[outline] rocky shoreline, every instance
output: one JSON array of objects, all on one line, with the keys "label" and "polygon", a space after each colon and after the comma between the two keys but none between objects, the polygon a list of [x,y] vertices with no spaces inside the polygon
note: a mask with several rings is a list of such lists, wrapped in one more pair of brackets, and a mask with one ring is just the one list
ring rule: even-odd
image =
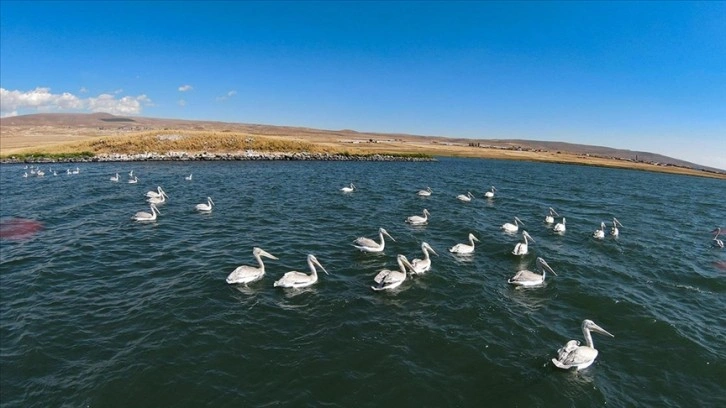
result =
[{"label": "rocky shoreline", "polygon": [[365,155],[318,153],[299,152],[295,153],[267,153],[251,151],[237,153],[211,153],[207,152],[195,153],[180,152],[125,154],[102,154],[94,156],[84,157],[53,158],[45,157],[10,157],[2,159],[0,163],[79,163],[102,162],[127,162],[150,161],[363,161],[386,162],[431,162],[437,160],[432,157],[400,156],[379,154]]}]

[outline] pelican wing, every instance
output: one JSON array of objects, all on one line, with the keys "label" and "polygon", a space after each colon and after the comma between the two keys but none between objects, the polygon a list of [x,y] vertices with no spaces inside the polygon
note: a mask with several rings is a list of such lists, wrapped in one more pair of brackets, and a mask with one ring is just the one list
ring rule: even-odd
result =
[{"label": "pelican wing", "polygon": [[429,270],[431,266],[431,262],[430,260],[422,259],[414,259],[411,263],[414,272],[417,273],[423,273]]},{"label": "pelican wing", "polygon": [[521,270],[516,273],[513,277],[508,280],[509,283],[516,284],[520,284],[530,282],[542,282],[542,275],[537,274],[528,270]]},{"label": "pelican wing", "polygon": [[355,244],[359,246],[366,247],[378,247],[381,245],[380,244],[372,239],[364,237],[360,237],[355,240],[354,243]]},{"label": "pelican wing", "polygon": [[567,345],[566,345],[564,350],[560,349],[561,353],[558,352],[558,359],[552,359],[553,363],[559,368],[568,369],[574,367],[578,367],[582,365],[588,365],[592,363],[598,355],[598,351],[593,348],[585,346],[580,346],[576,348],[568,353],[566,353]]},{"label": "pelican wing", "polygon": [[230,273],[226,279],[227,284],[246,283],[255,281],[261,279],[264,274],[264,270],[260,268],[249,266],[240,266]]},{"label": "pelican wing", "polygon": [[274,282],[274,286],[289,287],[296,287],[302,285],[309,284],[313,282],[313,277],[304,273],[296,271],[291,271],[284,274],[278,281]]}]

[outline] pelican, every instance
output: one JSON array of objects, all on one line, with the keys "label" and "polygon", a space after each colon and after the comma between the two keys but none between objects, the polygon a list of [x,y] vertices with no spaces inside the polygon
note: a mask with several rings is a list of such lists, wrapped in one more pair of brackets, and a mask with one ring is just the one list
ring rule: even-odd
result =
[{"label": "pelican", "polygon": [[424,255],[424,259],[414,259],[411,262],[412,267],[411,272],[415,274],[423,274],[431,269],[431,262],[429,254],[429,251],[435,255],[439,256],[428,243],[424,242],[420,245]]},{"label": "pelican", "polygon": [[342,188],[339,190],[345,193],[349,193],[352,192],[356,190],[356,188],[353,183],[350,183],[350,185]]},{"label": "pelican", "polygon": [[514,224],[510,223],[506,223],[501,226],[501,230],[502,229],[506,232],[517,232],[520,224],[523,225],[525,224],[516,216],[514,218]]},{"label": "pelican", "polygon": [[71,173],[75,174],[79,174],[80,173],[80,169],[78,167]]},{"label": "pelican", "polygon": [[376,242],[373,240],[365,237],[361,237],[357,238],[354,242],[354,247],[364,252],[381,252],[385,249],[385,244],[384,235],[395,241],[393,237],[389,235],[385,229],[379,228],[380,243]]},{"label": "pelican", "polygon": [[432,192],[432,190],[430,187],[426,187],[426,189],[424,190],[419,190],[417,193],[418,196],[422,196],[426,197],[431,196]]},{"label": "pelican", "polygon": [[598,355],[598,351],[594,347],[592,337],[590,332],[593,331],[613,337],[614,336],[593,322],[592,320],[587,319],[582,322],[582,330],[585,338],[586,346],[581,346],[576,340],[571,340],[564,346],[558,350],[558,357],[551,360],[556,367],[563,369],[569,369],[575,367],[578,371],[588,367],[592,364]]},{"label": "pelican", "polygon": [[467,192],[467,194],[461,194],[456,197],[459,200],[465,202],[469,202],[472,200],[473,196],[471,193],[472,192]]},{"label": "pelican", "polygon": [[152,203],[151,205],[150,203],[151,213],[141,211],[136,213],[133,218],[136,221],[155,221],[157,217],[158,214],[161,214],[155,204]]},{"label": "pelican", "polygon": [[57,173],[54,169],[53,171],[53,175],[56,176],[57,176]]},{"label": "pelican", "polygon": [[70,169],[67,169],[67,173],[65,174],[70,175],[72,174]]},{"label": "pelican", "polygon": [[722,228],[718,227],[712,231],[711,232],[715,234],[714,238],[713,239],[713,246],[719,248],[724,248],[724,244],[722,240],[718,239],[719,236],[721,232],[721,229]]},{"label": "pelican", "polygon": [[147,202],[156,204],[160,204],[165,203],[165,202],[168,197],[168,196],[163,190],[161,194],[161,195],[150,197],[147,200]]},{"label": "pelican", "polygon": [[412,225],[423,225],[427,224],[428,218],[430,214],[427,209],[423,209],[423,216],[411,216],[407,217],[406,222]]},{"label": "pelican", "polygon": [[559,217],[559,214],[551,207],[549,207],[549,213],[545,218],[545,223],[550,224],[554,223],[554,218],[555,216]]},{"label": "pelican", "polygon": [[191,181],[192,179],[192,175],[190,172],[190,175],[185,177],[185,180]]},{"label": "pelican", "polygon": [[556,232],[565,232],[566,230],[566,221],[565,217],[563,217],[561,222],[556,224],[555,223],[554,230]]},{"label": "pelican", "polygon": [[138,180],[136,176],[134,176],[133,179],[129,179],[127,183],[134,184],[138,183]]},{"label": "pelican", "polygon": [[196,210],[201,211],[208,212],[212,211],[212,206],[213,208],[214,203],[211,198],[212,197],[207,197],[207,201],[206,205],[205,203],[198,204],[195,206]]},{"label": "pelican", "polygon": [[474,241],[480,242],[471,232],[468,236],[469,241],[469,245],[461,243],[457,244],[449,249],[449,252],[453,253],[462,254],[472,254],[475,248]]},{"label": "pelican", "polygon": [[43,177],[45,174],[46,173],[39,169],[38,170],[36,173],[37,176],[39,177]]},{"label": "pelican", "polygon": [[285,273],[282,278],[274,282],[273,287],[293,288],[301,288],[313,285],[318,281],[317,271],[315,267],[317,264],[327,275],[328,273],[325,269],[319,262],[314,255],[310,254],[307,257],[307,262],[312,274],[308,275],[302,272],[292,271]]},{"label": "pelican", "polygon": [[146,197],[151,198],[156,197],[160,197],[165,194],[165,192],[160,185],[157,187],[157,191],[148,191],[145,195]]},{"label": "pelican", "polygon": [[118,182],[119,180],[119,174],[117,173],[116,172],[115,176],[111,177],[110,180],[110,181],[114,182]]},{"label": "pelican", "polygon": [[508,283],[517,286],[529,287],[543,285],[545,279],[546,271],[549,271],[556,275],[557,275],[542,257],[538,257],[536,261],[537,269],[541,274],[536,273],[525,269],[517,272],[512,278],[508,279]]},{"label": "pelican", "polygon": [[611,235],[615,237],[619,236],[619,231],[618,226],[623,227],[623,225],[614,217],[613,216],[612,227],[610,233]]},{"label": "pelican", "polygon": [[399,254],[397,257],[397,262],[401,271],[394,271],[386,269],[381,270],[374,278],[374,280],[378,285],[370,287],[375,291],[388,290],[396,288],[402,284],[405,280],[407,275],[406,268],[412,269],[412,266],[404,255]]},{"label": "pelican", "polygon": [[523,242],[517,243],[513,251],[512,250],[512,254],[517,255],[526,255],[528,252],[528,240],[531,240],[533,242],[537,242],[527,233],[528,232],[523,230],[522,237],[523,235]]},{"label": "pelican", "polygon": [[259,280],[265,275],[265,269],[261,257],[263,256],[275,260],[279,259],[260,248],[255,247],[252,252],[260,267],[247,266],[247,265],[240,266],[230,273],[226,279],[227,284],[238,284],[242,283],[245,284]]},{"label": "pelican", "polygon": [[493,186],[492,185],[490,191],[488,191],[483,195],[487,198],[492,198],[494,197],[494,193],[497,191],[495,187]]},{"label": "pelican", "polygon": [[600,229],[595,230],[593,234],[593,237],[599,239],[603,239],[605,235],[605,231],[604,233],[606,227],[604,222],[601,222],[601,224]]},{"label": "pelican", "polygon": [[26,178],[28,177],[28,173],[26,172],[24,172],[23,177]]}]

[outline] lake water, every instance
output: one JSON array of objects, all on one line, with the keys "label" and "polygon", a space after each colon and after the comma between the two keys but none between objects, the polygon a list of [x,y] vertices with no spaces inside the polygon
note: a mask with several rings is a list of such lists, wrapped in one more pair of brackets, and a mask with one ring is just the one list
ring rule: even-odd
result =
[{"label": "lake water", "polygon": [[[2,221],[20,218],[41,221],[43,228],[28,238],[2,240],[0,283],[0,393],[3,407],[118,407],[419,406],[423,407],[540,406],[726,406],[726,251],[710,247],[714,226],[726,226],[726,183],[721,180],[582,166],[471,159],[441,159],[434,163],[370,162],[204,162],[79,164],[80,174],[66,175],[67,164],[42,165],[59,173],[23,179],[24,165],[0,165]],[[599,356],[593,365],[577,373],[556,369],[550,360],[567,340],[583,340],[580,324],[590,318],[616,337],[592,334]],[[396,254],[419,258],[422,240],[437,250],[430,273],[408,279],[394,292],[372,292],[373,278],[382,267],[396,269]],[[307,271],[306,256],[312,252],[328,271],[312,288],[293,290],[273,288],[273,282],[289,270]],[[227,285],[225,278],[237,265],[253,265],[252,248],[258,246],[280,259],[265,261],[267,276],[248,286]],[[548,275],[544,287],[518,290],[506,282],[519,269],[533,266],[541,255],[559,276]],[[150,211],[143,194],[161,185],[170,196],[157,221],[145,224],[130,219],[138,211]],[[533,239],[528,256],[510,254],[520,237],[502,232],[500,226],[518,216]],[[357,236],[375,237],[382,226],[394,237],[382,254],[361,253],[351,245]],[[465,242],[470,231],[481,240],[471,258],[452,256],[447,248]],[[593,231],[616,216],[623,225],[619,238],[592,239]],[[550,205],[567,218],[567,231],[561,236],[543,221]],[[428,226],[412,227],[403,221],[427,208],[431,214]],[[200,214],[193,209],[210,195],[216,204],[211,214]],[[471,191],[476,199],[461,203],[454,196]],[[338,190],[352,181],[359,189],[350,195]],[[482,198],[492,184],[498,189],[494,200]],[[432,197],[417,197],[416,190],[431,186]],[[138,184],[126,183],[130,170],[139,178]],[[122,182],[108,181],[118,171]]]}]

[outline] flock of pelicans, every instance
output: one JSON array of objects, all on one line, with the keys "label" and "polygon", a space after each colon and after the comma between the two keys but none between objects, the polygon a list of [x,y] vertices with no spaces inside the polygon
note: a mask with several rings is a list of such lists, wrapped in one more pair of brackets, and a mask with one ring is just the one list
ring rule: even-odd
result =
[{"label": "flock of pelicans", "polygon": [[[409,261],[405,255],[396,255],[398,269],[382,269],[375,275],[371,289],[375,291],[383,291],[396,289],[406,280],[408,275],[421,275],[429,271],[432,265],[431,254],[438,255],[434,249],[426,242],[421,242],[422,257]],[[582,322],[582,330],[585,340],[585,346],[576,340],[571,340],[557,351],[557,357],[552,359],[554,366],[563,369],[583,369],[595,362],[598,352],[594,347],[591,332],[614,336],[591,320],[587,319]],[[279,258],[256,246],[251,253],[256,261],[256,266],[243,265],[236,268],[226,278],[227,284],[240,284],[245,285],[261,280],[265,274],[265,267],[262,257],[278,261]],[[273,287],[290,288],[303,288],[316,284],[318,280],[318,268],[328,275],[328,272],[313,254],[308,254],[307,261],[310,272],[289,271],[273,283]],[[509,284],[524,287],[543,286],[547,272],[557,274],[542,257],[537,257],[536,262],[537,272],[526,270],[520,270],[508,280]],[[383,227],[378,229],[378,240],[365,237],[354,239],[353,246],[360,251],[370,253],[379,253],[385,250],[386,238],[396,241]],[[132,219],[142,222],[154,221],[159,213],[156,204],[164,203],[168,196],[160,185],[156,191],[147,191],[146,196],[151,208],[151,213],[139,212]],[[449,248],[449,252],[462,256],[472,255],[475,250],[475,243],[480,240],[471,232],[468,236],[468,243],[460,243]],[[522,231],[523,242],[517,243],[512,253],[516,255],[527,255],[529,242],[534,240],[526,231]],[[422,214],[406,217],[405,222],[411,225],[426,225],[431,215],[427,209],[423,209]],[[518,217],[514,217],[513,222],[502,224],[501,229],[509,233],[516,233],[524,224]],[[196,205],[196,210],[206,212],[212,211],[214,202],[209,196],[206,203]],[[614,217],[609,234],[616,237],[622,224]],[[545,218],[545,223],[552,224],[559,215],[553,208],[549,208],[549,213]],[[553,230],[561,234],[565,232],[565,217],[555,225]],[[593,234],[594,238],[601,239],[605,237],[605,222]],[[341,192],[347,194],[357,191],[356,186],[352,183],[341,188]],[[474,197],[470,192],[457,196],[460,201],[468,202]],[[418,196],[427,197],[434,191],[430,188],[416,192]],[[485,194],[486,198],[493,199],[497,190],[493,186]],[[118,174],[110,180],[118,182]],[[186,178],[191,181],[191,175]]]},{"label": "flock of pelicans", "polygon": [[[557,368],[579,370],[590,366],[596,359],[598,352],[594,347],[591,333],[594,332],[615,337],[591,320],[585,319],[581,327],[585,341],[585,346],[576,340],[571,340],[557,350],[557,357],[551,360]],[[422,257],[409,261],[406,256],[399,254],[397,258],[398,269],[381,269],[373,279],[374,283],[370,288],[375,291],[384,291],[398,288],[406,279],[408,275],[420,275],[430,271],[432,264],[430,254],[438,255],[428,243],[421,242]],[[251,253],[257,262],[257,266],[242,265],[233,270],[225,279],[228,284],[248,284],[261,280],[265,274],[265,267],[262,257],[274,260],[280,259],[256,246]],[[310,272],[289,271],[273,283],[273,287],[290,288],[304,288],[315,284],[318,280],[317,267],[327,274],[328,272],[313,254],[309,254],[306,259]],[[535,287],[544,285],[547,272],[557,275],[543,258],[537,256],[536,263],[537,272],[522,269],[509,279],[507,283],[521,287]],[[156,191],[147,191],[145,197],[150,206],[150,212],[137,212],[131,219],[140,222],[154,222],[160,214],[156,204],[164,204],[168,196],[160,185]],[[386,238],[396,241],[383,227],[378,229],[378,241],[365,237],[358,237],[352,245],[361,252],[378,253],[385,251]],[[471,232],[468,236],[468,243],[459,243],[448,249],[454,255],[465,256],[473,254],[475,250],[475,243],[480,240]],[[552,207],[543,221],[550,225],[554,224],[553,231],[563,235],[566,230],[566,219],[562,216],[560,222],[554,222],[559,215]],[[522,234],[522,242],[517,243],[511,254],[516,255],[528,255],[528,243],[536,241],[523,229]],[[423,209],[422,214],[406,217],[405,222],[411,225],[426,225],[431,215],[427,209]],[[517,233],[524,224],[516,215],[511,223],[506,223],[501,226],[502,231],[512,234]],[[207,202],[195,205],[196,211],[208,213],[212,211],[214,203],[211,197],[207,197]],[[614,217],[608,233],[614,237],[619,236],[619,228],[624,226]],[[607,225],[602,221],[600,227],[592,233],[594,239],[603,239],[606,235]],[[721,227],[714,229],[713,247],[724,248],[723,242],[718,238],[721,233]],[[351,183],[339,190],[343,193],[348,194],[357,191],[355,184]],[[470,202],[474,197],[470,191],[455,198],[463,202]],[[417,196],[426,197],[431,196],[433,192],[431,187],[416,192]],[[493,199],[497,190],[493,187],[483,195],[489,199]],[[45,173],[31,166],[30,173],[41,178]],[[138,178],[130,171],[128,183],[138,183]],[[119,182],[119,176],[117,172],[109,181]],[[67,174],[80,174],[80,168],[73,171],[68,169]],[[192,181],[191,174],[184,179]],[[28,177],[27,171],[22,177]]]}]

